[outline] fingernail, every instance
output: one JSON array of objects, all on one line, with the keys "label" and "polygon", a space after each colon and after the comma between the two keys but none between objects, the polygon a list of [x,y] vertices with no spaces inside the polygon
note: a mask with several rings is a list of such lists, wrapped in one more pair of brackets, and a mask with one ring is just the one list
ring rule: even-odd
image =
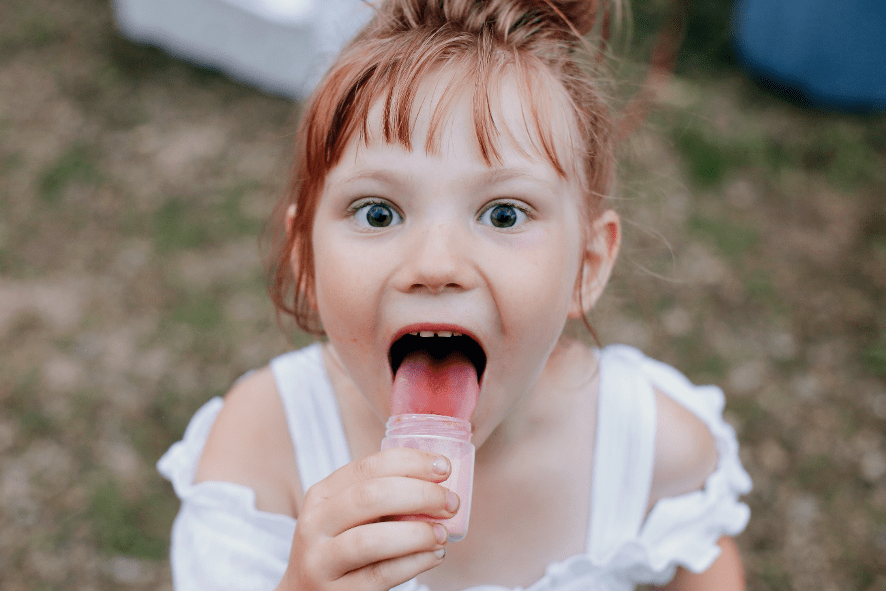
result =
[{"label": "fingernail", "polygon": [[442,525],[438,523],[434,523],[433,528],[434,534],[439,544],[443,544],[447,541],[448,537],[448,532],[446,528]]},{"label": "fingernail", "polygon": [[450,473],[450,464],[449,459],[443,456],[438,456],[433,460],[432,467],[433,471],[437,474],[442,475],[446,475]]},{"label": "fingernail", "polygon": [[459,506],[460,500],[457,494],[453,492],[448,490],[446,494],[446,509],[451,512],[455,513]]},{"label": "fingernail", "polygon": [[434,551],[434,556],[438,559],[443,559],[445,556],[446,552],[446,548],[444,547]]}]

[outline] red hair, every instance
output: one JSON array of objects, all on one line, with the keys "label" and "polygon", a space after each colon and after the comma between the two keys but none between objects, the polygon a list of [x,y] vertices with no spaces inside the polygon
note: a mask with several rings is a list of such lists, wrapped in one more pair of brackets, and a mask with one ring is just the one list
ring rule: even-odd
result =
[{"label": "red hair", "polygon": [[[575,171],[583,185],[587,210],[592,216],[610,190],[615,166],[612,146],[613,124],[600,84],[606,78],[593,71],[582,35],[595,24],[596,8],[592,1],[506,0],[385,0],[369,23],[344,50],[310,98],[296,135],[295,156],[289,186],[270,220],[271,248],[269,292],[278,312],[292,315],[300,328],[318,335],[323,332],[313,304],[315,263],[311,238],[314,217],[327,173],[336,165],[346,146],[356,137],[367,142],[369,109],[381,104],[381,139],[412,149],[414,104],[420,83],[445,69],[454,74],[433,111],[424,149],[433,153],[438,132],[449,107],[461,93],[470,92],[479,151],[488,165],[498,159],[499,133],[494,119],[495,97],[489,92],[503,76],[515,74],[523,103],[529,109],[536,150],[564,177]],[[558,157],[549,108],[552,94],[563,96],[571,114],[580,153],[565,163]],[[295,216],[288,218],[294,205]]]}]

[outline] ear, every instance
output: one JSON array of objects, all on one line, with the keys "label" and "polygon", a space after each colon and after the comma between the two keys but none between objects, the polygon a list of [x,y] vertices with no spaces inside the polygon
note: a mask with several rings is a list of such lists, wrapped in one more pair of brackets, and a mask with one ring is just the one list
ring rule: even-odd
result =
[{"label": "ear", "polygon": [[612,210],[605,210],[593,223],[583,250],[580,270],[569,314],[569,318],[580,318],[589,312],[600,298],[607,283],[618,255],[621,244],[621,225],[619,216]]}]

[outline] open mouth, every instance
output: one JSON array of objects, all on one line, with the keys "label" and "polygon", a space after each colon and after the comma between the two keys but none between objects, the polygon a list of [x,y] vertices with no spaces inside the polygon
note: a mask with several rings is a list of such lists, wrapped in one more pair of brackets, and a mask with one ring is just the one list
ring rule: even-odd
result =
[{"label": "open mouth", "polygon": [[481,381],[486,364],[486,355],[477,341],[470,336],[446,330],[416,332],[402,336],[395,341],[388,354],[394,378],[391,395],[391,415],[416,414],[432,414],[471,420],[479,398]]},{"label": "open mouth", "polygon": [[487,361],[486,355],[478,342],[469,336],[451,331],[423,331],[405,334],[393,343],[389,352],[389,361],[391,366],[392,374],[396,376],[401,365],[408,356],[414,353],[424,353],[436,361],[442,361],[454,355],[462,355],[474,366],[477,376],[478,383],[480,383]]}]

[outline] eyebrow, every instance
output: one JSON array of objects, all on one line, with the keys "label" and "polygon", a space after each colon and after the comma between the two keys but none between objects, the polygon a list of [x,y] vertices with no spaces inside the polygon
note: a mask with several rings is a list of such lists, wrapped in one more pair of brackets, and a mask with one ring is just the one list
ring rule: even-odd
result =
[{"label": "eyebrow", "polygon": [[398,173],[393,171],[376,169],[369,169],[365,170],[361,170],[340,180],[340,182],[347,183],[364,180],[375,180],[391,184],[399,184],[403,182],[404,175]]},{"label": "eyebrow", "polygon": [[[495,185],[514,180],[525,180],[540,183],[549,186],[553,186],[549,180],[517,170],[508,168],[496,168],[473,175],[468,180],[473,184]],[[389,184],[396,184],[411,183],[410,174],[394,170],[378,169],[357,170],[357,172],[344,178],[339,182],[348,183],[364,180],[373,180]]]}]

